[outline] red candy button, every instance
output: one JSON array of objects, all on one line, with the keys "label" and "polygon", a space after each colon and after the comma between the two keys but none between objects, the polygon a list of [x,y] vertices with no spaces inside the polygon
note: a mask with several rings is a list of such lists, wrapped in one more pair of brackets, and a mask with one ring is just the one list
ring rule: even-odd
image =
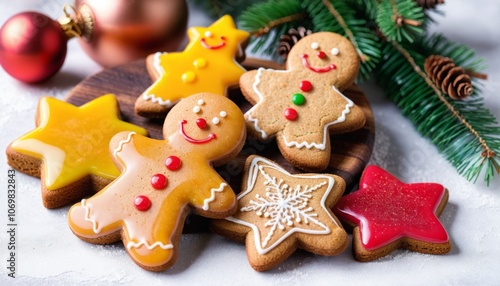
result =
[{"label": "red candy button", "polygon": [[167,168],[168,169],[172,171],[178,170],[181,166],[182,163],[180,159],[176,156],[170,156],[166,159],[165,164]]},{"label": "red candy button", "polygon": [[286,108],[284,112],[284,115],[287,120],[292,121],[296,120],[298,116],[298,114],[296,110],[292,108]]},{"label": "red candy button", "polygon": [[165,188],[167,186],[168,180],[165,175],[161,174],[156,174],[151,177],[150,182],[153,188],[157,190],[161,190]]},{"label": "red candy button", "polygon": [[312,85],[310,81],[306,80],[302,80],[304,81],[301,81],[299,86],[302,91],[307,92],[311,90],[312,89]]},{"label": "red candy button", "polygon": [[327,56],[326,55],[323,51],[319,51],[317,54],[318,58],[323,59]]},{"label": "red candy button", "polygon": [[196,125],[201,129],[205,129],[207,127],[207,123],[205,119],[201,118],[200,118],[196,120]]},{"label": "red candy button", "polygon": [[140,211],[147,211],[151,206],[151,202],[149,198],[147,196],[139,195],[134,200],[134,204],[136,208]]}]

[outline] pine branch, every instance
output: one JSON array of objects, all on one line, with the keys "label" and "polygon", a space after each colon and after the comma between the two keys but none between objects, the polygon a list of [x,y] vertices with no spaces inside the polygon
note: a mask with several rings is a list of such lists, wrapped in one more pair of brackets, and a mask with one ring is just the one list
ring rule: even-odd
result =
[{"label": "pine branch", "polygon": [[[484,179],[488,185],[495,173],[500,174],[499,158],[500,150],[500,128],[495,118],[485,106],[482,100],[477,96],[471,95],[471,100],[457,101],[449,101],[421,69],[426,56],[408,48],[394,41],[390,41],[385,45],[384,52],[387,56],[377,70],[375,74],[379,83],[385,87],[389,96],[415,125],[420,133],[431,140],[452,165],[457,168],[458,172],[469,180],[476,181],[480,174],[484,172]],[[463,46],[452,44],[442,37],[428,39],[422,43],[428,47],[423,49],[435,53],[440,52],[444,56],[452,58],[461,64],[469,63],[469,68],[474,70],[480,66],[481,60],[473,58],[474,53]]]},{"label": "pine branch", "polygon": [[379,26],[380,30],[385,36],[391,40],[399,42],[407,41],[412,43],[423,35],[424,29],[422,25],[424,21],[424,13],[422,7],[418,6],[414,0],[381,0],[379,4],[378,14],[376,20],[377,25]]},{"label": "pine branch", "polygon": [[250,32],[254,43],[252,50],[255,53],[261,51],[268,55],[276,55],[277,48],[280,36],[286,33],[290,28],[294,28],[300,25],[308,28],[307,21],[307,15],[302,8],[300,0],[283,0],[281,1],[270,1],[253,5],[244,11],[239,18],[238,24],[241,28]]},{"label": "pine branch", "polygon": [[342,1],[328,0],[310,0],[303,1],[303,5],[311,16],[314,27],[314,31],[331,31],[342,35],[349,39],[357,51],[360,59],[361,65],[358,79],[361,81],[369,78],[371,72],[377,65],[381,56],[379,42],[375,33],[368,28],[367,21],[356,17],[356,11],[351,7]]},{"label": "pine branch", "polygon": [[251,5],[256,3],[264,1],[262,0],[247,1],[241,0],[188,0],[203,9],[203,11],[207,11],[210,17],[215,20],[227,14],[231,15],[235,19],[246,9]]}]

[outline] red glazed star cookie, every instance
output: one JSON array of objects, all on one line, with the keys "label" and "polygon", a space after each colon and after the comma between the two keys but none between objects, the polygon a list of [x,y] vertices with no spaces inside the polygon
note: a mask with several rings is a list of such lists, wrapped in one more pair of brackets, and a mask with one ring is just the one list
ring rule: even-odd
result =
[{"label": "red glazed star cookie", "polygon": [[224,236],[246,243],[248,260],[253,268],[258,271],[262,271],[272,269],[287,258],[298,248],[317,254],[330,256],[339,254],[347,247],[348,237],[341,225],[330,209],[344,192],[345,184],[341,178],[328,174],[307,174],[293,175],[287,172],[275,163],[259,156],[250,156],[246,162],[242,187],[242,192],[238,196],[238,210],[234,215],[224,220],[217,220],[212,222],[211,229]]},{"label": "red glazed star cookie", "polygon": [[371,261],[389,254],[398,248],[402,248],[418,252],[432,254],[443,254],[450,251],[451,245],[448,234],[438,218],[447,203],[448,197],[448,191],[441,185],[433,183],[421,183],[407,184],[403,183],[381,168],[374,166],[368,166],[364,172],[360,181],[360,189],[353,193],[342,197],[334,208],[334,212],[341,220],[354,227],[353,232],[353,249],[356,260],[364,262]]},{"label": "red glazed star cookie", "polygon": [[227,88],[238,85],[239,78],[245,71],[234,58],[243,59],[239,54],[243,51],[242,47],[249,37],[249,33],[236,29],[233,19],[227,14],[208,27],[191,27],[188,31],[190,42],[184,51],[171,53],[157,53],[148,57],[146,63],[151,78],[155,81],[136,101],[135,110],[139,115],[149,117],[164,117],[170,108],[180,100],[193,94],[201,92],[208,92],[226,96]]},{"label": "red glazed star cookie", "polygon": [[73,206],[69,211],[68,218],[71,229],[80,239],[93,243],[112,243],[121,239],[133,260],[142,268],[153,271],[161,271],[170,267],[176,260],[179,240],[185,218],[191,208],[198,214],[210,218],[223,218],[233,213],[236,208],[236,197],[229,185],[217,174],[212,165],[220,165],[234,158],[242,148],[246,135],[245,125],[243,115],[238,106],[228,99],[215,94],[203,93],[189,97],[175,106],[166,117],[163,129],[164,140],[151,139],[132,132],[123,132],[116,135],[112,140],[110,147],[114,162],[122,172],[121,176],[96,195]]},{"label": "red glazed star cookie", "polygon": [[359,62],[357,52],[350,42],[340,35],[328,32],[320,32],[305,37],[295,44],[289,54],[287,61],[287,69],[283,71],[261,68],[256,71],[247,72],[240,79],[240,87],[247,100],[254,105],[245,115],[249,132],[254,136],[263,140],[272,137],[276,137],[278,147],[285,158],[295,166],[307,171],[322,171],[329,165],[331,152],[330,133],[343,133],[361,128],[365,122],[365,116],[361,109],[345,96],[341,92],[354,83],[359,67]]},{"label": "red glazed star cookie", "polygon": [[144,135],[148,134],[145,129],[120,120],[118,103],[114,95],[108,94],[93,100],[80,107],[49,97],[42,98],[38,104],[36,120],[36,128],[10,144],[6,151],[8,162],[10,166],[24,173],[41,178],[42,200],[45,207],[50,208],[56,208],[71,204],[86,196],[95,193],[108,184],[120,174],[110,157],[108,151],[109,142],[114,135],[123,131],[131,131]]}]

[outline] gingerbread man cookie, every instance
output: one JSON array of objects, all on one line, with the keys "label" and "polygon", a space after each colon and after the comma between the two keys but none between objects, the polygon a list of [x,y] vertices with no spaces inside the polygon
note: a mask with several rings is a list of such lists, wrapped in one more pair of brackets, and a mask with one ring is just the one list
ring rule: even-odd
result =
[{"label": "gingerbread man cookie", "polygon": [[120,120],[118,103],[115,96],[110,93],[97,98],[79,107],[57,99],[44,96],[39,102],[37,110],[36,123],[37,128],[11,143],[6,152],[9,165],[27,174],[41,178],[42,200],[45,207],[50,208],[56,208],[71,204],[86,196],[97,192],[120,175],[119,171],[113,163],[108,153],[109,142],[114,135],[123,131],[132,131],[146,136],[147,132],[144,128]]},{"label": "gingerbread man cookie", "polygon": [[178,244],[185,218],[191,208],[198,214],[210,218],[221,218],[231,215],[236,209],[235,195],[230,186],[217,174],[212,165],[220,165],[230,160],[238,154],[242,147],[246,137],[246,131],[244,117],[238,106],[228,99],[215,94],[204,93],[194,95],[182,101],[171,110],[165,120],[163,130],[164,140],[151,139],[132,132],[121,132],[112,139],[110,147],[114,162],[122,172],[121,176],[96,195],[73,206],[69,211],[68,218],[71,229],[80,239],[93,243],[111,243],[122,239],[128,253],[137,264],[145,269],[153,271],[161,271],[170,267],[176,261]]},{"label": "gingerbread man cookie", "polygon": [[227,88],[238,85],[239,78],[245,71],[235,59],[242,60],[244,56],[242,47],[249,37],[249,33],[236,29],[233,19],[227,14],[208,27],[192,27],[188,30],[189,42],[184,51],[171,53],[157,53],[146,58],[146,65],[149,73],[154,82],[136,101],[135,110],[139,115],[147,117],[164,117],[170,108],[180,100],[193,94],[201,92],[208,92],[226,96]]},{"label": "gingerbread man cookie", "polygon": [[223,220],[215,220],[211,225],[212,230],[224,236],[246,243],[248,260],[254,269],[260,271],[268,270],[278,265],[299,248],[321,255],[336,255],[344,251],[348,244],[348,237],[341,225],[330,209],[340,197],[344,191],[345,183],[340,177],[328,174],[307,174],[293,175],[287,172],[275,163],[265,158],[257,156],[249,156],[246,162],[242,187],[242,191],[238,196],[238,210],[234,215]]},{"label": "gingerbread man cookie", "polygon": [[358,191],[342,197],[333,209],[334,213],[343,221],[353,227],[353,250],[356,260],[364,262],[371,261],[389,254],[398,248],[402,248],[418,252],[432,254],[443,254],[449,252],[451,248],[451,244],[448,234],[438,218],[448,201],[448,190],[438,183],[421,183],[405,184],[381,168],[372,165],[366,168],[361,178]]},{"label": "gingerbread man cookie", "polygon": [[275,136],[280,150],[284,157],[295,166],[307,171],[322,171],[328,166],[331,152],[330,133],[342,133],[355,130],[364,126],[365,120],[364,112],[340,92],[352,85],[358,72],[359,62],[356,50],[348,40],[338,34],[327,32],[320,32],[305,37],[295,44],[288,55],[287,64],[287,69],[283,71],[262,68],[245,73],[240,79],[240,87],[247,100],[254,105],[245,115],[249,132],[254,136],[263,140]]}]

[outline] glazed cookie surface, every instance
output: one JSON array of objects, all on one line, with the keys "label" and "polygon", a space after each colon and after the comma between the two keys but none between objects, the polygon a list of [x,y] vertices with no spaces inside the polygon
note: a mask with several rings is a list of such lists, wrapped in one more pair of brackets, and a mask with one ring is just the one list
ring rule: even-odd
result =
[{"label": "glazed cookie surface", "polygon": [[448,235],[444,227],[438,218],[448,201],[448,190],[438,183],[419,183],[405,184],[386,171],[376,166],[371,165],[367,167],[361,178],[359,190],[341,198],[333,209],[335,214],[344,222],[354,227],[353,232],[353,249],[356,260],[364,262],[371,261],[389,254],[398,248],[402,248],[418,252],[432,254],[443,254],[449,252],[451,248],[451,243]]},{"label": "glazed cookie surface", "polygon": [[36,128],[13,142],[8,147],[6,152],[9,165],[27,174],[41,178],[42,200],[45,207],[50,208],[56,208],[71,204],[86,196],[97,192],[118,176],[120,172],[113,163],[108,152],[109,142],[114,135],[123,131],[132,131],[146,136],[147,132],[144,128],[120,120],[118,103],[115,96],[110,93],[99,97],[79,107],[51,97],[44,97],[39,101],[36,118]]},{"label": "glazed cookie surface", "polygon": [[249,262],[256,271],[264,271],[274,268],[288,257],[298,248],[317,254],[330,256],[339,254],[347,247],[348,237],[341,225],[330,209],[344,192],[345,184],[340,177],[328,174],[299,174],[293,175],[287,172],[275,163],[263,157],[257,156],[249,156],[246,162],[242,187],[242,191],[238,196],[238,209],[234,215],[223,220],[214,220],[211,225],[212,230],[226,237],[246,243],[247,254]]},{"label": "glazed cookie surface", "polygon": [[143,93],[136,101],[135,110],[137,114],[147,117],[164,117],[170,108],[180,100],[194,94],[202,92],[208,92],[226,96],[228,88],[238,86],[239,78],[246,70],[238,64],[237,59],[242,60],[243,46],[249,37],[249,33],[237,29],[232,18],[227,15],[221,18],[208,27],[191,27],[188,31],[189,43],[183,52],[163,53],[159,52],[149,56],[146,60],[147,69],[154,83],[148,88]]},{"label": "glazed cookie surface", "polygon": [[330,133],[344,133],[361,128],[365,123],[365,116],[361,109],[341,92],[353,84],[359,68],[359,62],[357,52],[349,41],[340,35],[328,32],[320,32],[304,37],[294,45],[288,56],[286,70],[260,69],[245,73],[240,79],[240,87],[246,99],[254,105],[245,115],[249,132],[255,137],[264,140],[275,136],[279,148],[284,157],[295,166],[306,171],[322,171],[329,165],[331,152]]},{"label": "glazed cookie surface", "polygon": [[201,93],[184,99],[171,110],[165,120],[163,130],[164,140],[151,139],[131,132],[122,132],[113,137],[110,147],[114,162],[122,172],[121,176],[96,195],[73,206],[69,211],[68,218],[71,229],[80,239],[93,243],[103,244],[112,243],[121,239],[132,259],[142,268],[153,271],[162,271],[172,266],[176,259],[179,239],[182,232],[184,220],[190,209],[199,215],[211,218],[223,218],[232,214],[236,209],[235,195],[231,188],[213,169],[213,165],[220,165],[234,158],[242,148],[246,135],[246,130],[243,115],[238,106],[228,99],[215,94]]}]

